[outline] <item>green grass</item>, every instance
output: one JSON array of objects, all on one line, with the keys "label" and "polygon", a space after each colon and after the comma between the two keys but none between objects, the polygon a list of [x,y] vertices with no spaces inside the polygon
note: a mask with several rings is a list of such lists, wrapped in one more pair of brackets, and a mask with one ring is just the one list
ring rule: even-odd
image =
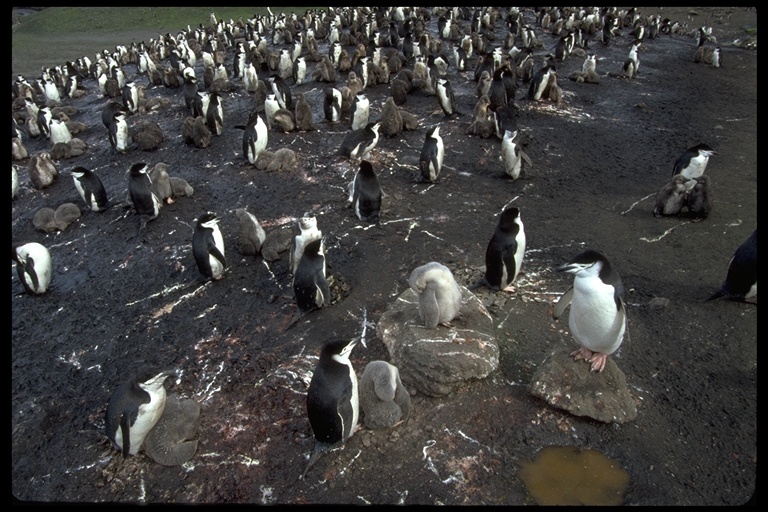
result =
[{"label": "green grass", "polygon": [[[20,18],[22,22],[12,27],[12,79],[21,74],[29,79],[38,77],[42,68],[59,65],[86,55],[92,60],[94,55],[105,48],[111,50],[117,45],[127,45],[133,42],[147,41],[166,33],[176,34],[188,26],[195,28],[201,24],[208,26],[210,13],[215,12],[217,19],[236,20],[240,17],[247,19],[258,13],[266,14],[266,8],[249,7],[50,7]],[[274,13],[282,11],[302,14],[307,7],[283,7],[272,9]]]}]

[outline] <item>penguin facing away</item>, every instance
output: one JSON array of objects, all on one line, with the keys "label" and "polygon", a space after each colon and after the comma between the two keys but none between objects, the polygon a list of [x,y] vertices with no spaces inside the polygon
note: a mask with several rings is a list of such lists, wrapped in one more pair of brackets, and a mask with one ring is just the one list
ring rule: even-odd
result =
[{"label": "penguin facing away", "polygon": [[198,268],[201,274],[216,281],[223,277],[223,273],[227,266],[225,255],[225,249],[222,235],[218,224],[220,220],[213,212],[206,212],[199,217],[197,221],[193,236],[193,254]]},{"label": "penguin facing away", "polygon": [[385,361],[377,360],[367,363],[360,380],[360,407],[363,413],[364,424],[371,429],[382,429],[389,428],[407,420],[410,414],[411,402],[410,396],[400,379],[398,368]]},{"label": "penguin facing away", "polygon": [[315,440],[313,451],[307,466],[300,478],[303,479],[322,454],[343,444],[354,434],[358,427],[359,409],[358,383],[356,374],[350,360],[350,354],[359,339],[355,338],[351,340],[336,340],[326,343],[321,351],[318,363],[314,370],[308,389],[306,407],[310,424]]},{"label": "penguin facing away", "polygon": [[46,247],[36,242],[31,242],[23,244],[16,244],[12,246],[12,258],[16,263],[17,274],[27,293],[31,295],[40,295],[45,293],[48,289],[52,275],[52,263],[50,253]]},{"label": "penguin facing away", "polygon": [[140,219],[140,224],[139,233],[143,230],[149,220],[153,220],[158,217],[162,203],[156,195],[153,190],[151,179],[149,175],[149,169],[146,163],[134,163],[130,169],[129,174],[129,196],[134,208]]},{"label": "penguin facing away", "polygon": [[306,212],[302,217],[298,219],[298,226],[301,232],[293,238],[289,256],[289,263],[292,275],[295,275],[298,266],[304,251],[305,246],[310,242],[322,238],[322,231],[317,228],[317,217]]},{"label": "penguin facing away", "polygon": [[108,208],[109,204],[107,193],[99,177],[92,171],[79,165],[71,170],[74,184],[80,196],[91,211],[102,212]]},{"label": "penguin facing away", "polygon": [[757,290],[757,228],[752,233],[737,249],[729,261],[725,280],[722,283],[720,289],[709,297],[707,301],[721,298],[725,298],[747,302],[756,302]]},{"label": "penguin facing away", "polygon": [[491,289],[511,292],[515,290],[513,284],[520,271],[524,257],[526,245],[526,238],[519,208],[512,206],[507,206],[499,216],[497,225],[491,238],[486,248],[485,259],[485,273],[480,283],[473,288],[484,285]]},{"label": "penguin facing away", "polygon": [[439,325],[450,327],[450,322],[457,317],[460,311],[462,300],[462,292],[452,273],[448,267],[433,261],[414,269],[409,278],[409,287],[419,296],[419,316],[426,328],[432,329]]},{"label": "penguin facing away", "polygon": [[348,203],[353,207],[355,214],[360,220],[371,223],[379,223],[379,218],[382,199],[382,192],[378,178],[372,166],[371,162],[363,160],[353,180],[348,186],[349,192]]},{"label": "penguin facing away", "polygon": [[109,399],[105,419],[107,436],[124,457],[137,454],[149,432],[155,425],[162,415],[166,401],[166,391],[164,385],[165,380],[175,372],[165,371],[156,374],[143,370],[119,386]]},{"label": "penguin facing away", "polygon": [[308,312],[328,306],[330,302],[330,291],[326,276],[326,263],[323,238],[307,242],[293,278],[293,289],[299,309],[303,312]]},{"label": "penguin facing away", "polygon": [[444,143],[439,133],[439,125],[436,125],[427,131],[420,155],[419,166],[423,181],[434,183],[441,172],[445,152]]},{"label": "penguin facing away", "polygon": [[557,272],[566,272],[574,275],[573,286],[564,293],[554,307],[553,318],[558,319],[562,314],[567,306],[571,306],[569,314],[569,328],[573,337],[581,347],[571,353],[576,361],[582,360],[591,363],[591,372],[602,372],[609,356],[615,352],[622,343],[627,324],[626,308],[624,302],[624,288],[619,275],[612,267],[607,258],[597,251],[589,249],[577,255],[569,262],[556,268]]}]

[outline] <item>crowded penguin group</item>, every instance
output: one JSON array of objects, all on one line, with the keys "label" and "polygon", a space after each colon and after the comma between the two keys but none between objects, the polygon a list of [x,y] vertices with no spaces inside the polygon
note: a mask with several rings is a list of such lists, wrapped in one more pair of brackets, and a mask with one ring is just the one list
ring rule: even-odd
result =
[{"label": "crowded penguin group", "polygon": [[[265,21],[258,17],[238,25],[217,22],[199,35],[188,33],[168,56],[160,58],[156,46],[136,53],[152,53],[141,76],[127,82],[113,56],[103,54],[104,70],[84,69],[81,81],[103,80],[106,102],[101,115],[109,146],[119,158],[131,153],[130,123],[141,114],[151,90],[137,79],[156,87],[170,87],[174,73],[180,94],[177,107],[191,120],[185,142],[203,150],[231,127],[242,129],[242,138],[234,149],[251,168],[287,134],[312,131],[322,118],[335,155],[356,169],[353,180],[346,183],[347,203],[358,221],[381,226],[385,213],[377,150],[389,146],[369,90],[404,90],[400,105],[414,92],[432,97],[434,110],[443,112],[430,127],[420,127],[424,145],[411,149],[423,184],[443,186],[447,141],[453,142],[451,123],[475,127],[470,135],[494,139],[495,168],[514,180],[525,179],[532,162],[523,150],[525,127],[518,129],[516,100],[527,98],[531,103],[562,103],[562,93],[557,84],[557,68],[575,49],[567,36],[557,54],[533,65],[534,38],[520,27],[511,36],[511,46],[479,49],[486,41],[468,28],[488,14],[501,15],[504,9],[449,9],[441,15],[441,31],[407,47],[405,41],[414,39],[413,27],[424,11],[408,8],[409,24],[395,15],[404,11],[384,8],[367,13],[366,18],[386,23],[395,44],[377,46],[372,37],[355,36],[362,44],[352,40],[352,23],[340,21],[347,9],[337,9],[335,14],[313,10],[304,17],[274,16]],[[574,283],[555,306],[556,318],[570,305],[569,329],[579,347],[572,357],[588,362],[593,372],[601,372],[624,338],[627,321],[621,278],[602,253],[587,250],[556,270],[574,275]],[[349,358],[357,340],[339,340],[323,346],[307,393],[307,415],[316,442],[305,473],[317,462],[319,455],[348,440],[358,426],[359,407],[356,375]],[[159,417],[167,373],[138,376],[120,386],[107,407],[107,435],[124,455],[134,455]],[[309,212],[298,218],[288,257],[290,285],[297,308],[304,313],[332,305],[326,238]],[[514,292],[526,252],[526,237],[519,208],[508,205],[499,215],[484,253],[474,255],[485,266],[481,284],[494,292]],[[704,143],[691,148],[675,163],[672,178],[659,193],[652,213],[658,217],[678,215],[685,209],[702,219],[711,212],[707,163],[715,151]],[[435,260],[413,269],[407,283],[419,296],[419,316],[425,327],[450,326],[462,307],[462,292],[450,268]],[[195,220],[190,253],[204,279],[220,282],[228,268],[220,222],[239,205],[226,204],[219,213],[203,212]],[[129,168],[128,197],[139,222],[138,232],[143,234],[165,206],[150,175],[151,165],[139,158]],[[29,294],[40,295],[48,290],[52,272],[50,254],[41,244],[14,245],[13,257],[21,283]],[[756,275],[742,277],[756,261],[756,233],[735,254],[720,292],[711,297],[753,298],[756,294]],[[71,169],[75,189],[88,210],[99,213],[111,208],[111,201],[97,174],[81,165]],[[72,136],[47,106],[33,104],[36,109],[35,127],[54,144],[68,142]],[[244,125],[231,124],[225,91],[233,82],[254,98],[254,107],[240,118]],[[478,82],[475,114],[467,120],[458,105],[461,76],[456,71],[472,74],[474,62]],[[256,218],[240,207],[237,211],[255,254],[265,239]],[[639,56],[646,44],[635,38],[622,68],[627,78],[640,79]],[[319,55],[308,29],[330,26],[325,40],[329,55]],[[378,370],[390,387],[404,401],[398,374],[382,364]],[[280,24],[297,28],[294,43],[274,43]],[[582,15],[616,27],[618,15],[606,10]],[[46,80],[41,91],[47,102],[60,102],[54,82]],[[322,94],[307,117],[307,92],[317,85]],[[603,44],[617,44],[619,30],[602,31]],[[151,68],[159,64],[166,76],[155,84]],[[186,40],[198,42],[198,52],[182,52]],[[594,54],[585,61],[584,74],[595,71]],[[698,59],[719,67],[719,54]],[[271,50],[258,50],[267,35],[273,42]],[[440,50],[454,46],[452,62]],[[330,40],[333,34],[347,39],[343,45]],[[397,404],[406,420],[409,405]],[[376,83],[383,67],[387,82]],[[212,77],[198,79],[199,67]],[[513,11],[509,8],[507,22],[512,26]],[[517,89],[528,93],[516,98]]]}]

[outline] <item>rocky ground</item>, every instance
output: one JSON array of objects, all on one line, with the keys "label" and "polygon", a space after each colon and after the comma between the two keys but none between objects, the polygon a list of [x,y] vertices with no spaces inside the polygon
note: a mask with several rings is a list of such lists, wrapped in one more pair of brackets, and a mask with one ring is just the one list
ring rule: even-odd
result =
[{"label": "rocky ground", "polygon": [[[627,29],[607,46],[591,40],[588,51],[598,56],[599,85],[570,81],[584,60],[573,55],[556,64],[563,102],[528,102],[522,79],[516,98],[521,145],[533,163],[517,181],[502,173],[499,139],[466,135],[477,99],[473,57],[468,72],[447,69],[462,116],[445,117],[433,95],[412,91],[402,108],[419,120],[417,129],[382,139],[370,157],[385,193],[380,227],[360,222],[346,206],[346,187],[357,168],[336,154],[349,129],[347,122],[330,124],[323,119],[321,82],[294,86],[312,104],[315,131],[269,134],[268,151],[290,147],[299,157],[295,166],[271,173],[250,164],[243,158],[241,125],[261,106],[241,88],[224,95],[224,132],[203,149],[185,144],[181,129],[186,116],[181,89],[151,86],[131,63],[123,67],[130,78],[147,86],[147,98],[167,98],[167,106],[129,116],[132,131],[148,120],[161,126],[165,139],[156,151],[113,151],[100,115],[106,101],[91,78],[84,98],[62,101],[78,109],[71,119],[85,123],[85,154],[55,161],[60,172],[83,165],[98,173],[115,205],[104,213],[86,212],[69,177],[60,175],[50,187],[38,190],[29,179],[26,159],[15,162],[22,186],[12,202],[12,241],[39,241],[51,251],[54,269],[51,289],[43,296],[26,295],[12,265],[12,491],[18,501],[151,503],[364,504],[535,504],[520,472],[548,446],[573,447],[603,453],[630,475],[621,503],[632,505],[731,505],[747,503],[756,492],[756,305],[726,300],[703,302],[721,285],[730,256],[756,227],[756,50],[741,47],[745,27],[756,27],[756,9],[702,9],[691,19],[690,9],[642,8],[688,25],[689,32],[663,35],[642,44],[637,79],[619,77],[632,40]],[[499,367],[486,379],[470,382],[444,398],[413,394],[410,420],[389,430],[360,429],[342,449],[320,459],[304,481],[299,479],[314,443],[305,408],[307,387],[324,341],[366,335],[351,356],[359,375],[369,361],[391,359],[375,330],[376,321],[406,286],[411,270],[431,260],[450,267],[460,284],[470,286],[482,276],[485,250],[502,207],[511,202],[520,208],[528,246],[515,293],[475,291],[498,327]],[[605,253],[621,276],[627,291],[629,333],[613,360],[624,373],[638,412],[636,420],[622,424],[604,423],[566,413],[529,394],[528,387],[537,370],[553,351],[574,347],[565,322],[551,319],[552,306],[572,281],[553,270],[587,247]],[[166,384],[169,394],[192,398],[202,406],[197,453],[183,466],[161,467],[143,453],[125,460],[104,437],[104,417],[109,396],[129,376],[144,367],[178,371]],[[295,220],[307,211],[315,214],[326,239],[327,270],[334,294],[330,306],[306,316],[285,332],[296,312],[286,252],[276,261],[238,253],[238,207],[252,212],[267,232],[296,229]],[[700,223],[686,217],[654,218],[654,195],[669,178],[674,160],[687,148],[702,141],[717,150],[707,169],[715,196],[712,214]],[[127,171],[135,162],[162,163],[194,187],[194,194],[167,205],[138,238],[136,214],[126,205]],[[208,210],[220,215],[229,268],[221,281],[202,283],[190,248],[195,219]],[[418,182],[418,157],[428,127],[439,123],[446,148],[445,167],[436,184]],[[70,202],[83,207],[83,215],[64,230],[45,234],[33,228],[34,213]],[[710,25],[724,55],[721,69],[694,62],[694,27]],[[558,39],[536,25],[534,11],[522,11],[542,42],[534,51],[537,68]],[[375,120],[391,90],[387,83],[367,88]],[[49,141],[41,137],[24,139],[30,157],[51,150]],[[500,20],[493,28],[499,45],[507,31]],[[436,14],[427,27],[437,36]],[[454,43],[443,41],[448,56]]]}]

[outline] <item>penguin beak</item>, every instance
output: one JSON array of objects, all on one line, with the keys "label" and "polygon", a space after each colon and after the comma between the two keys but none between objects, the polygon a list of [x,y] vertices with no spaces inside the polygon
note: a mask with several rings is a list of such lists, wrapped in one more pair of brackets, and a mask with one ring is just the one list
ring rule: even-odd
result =
[{"label": "penguin beak", "polygon": [[575,273],[576,271],[580,269],[580,266],[573,264],[568,263],[560,266],[556,268],[556,271],[559,272]]}]

